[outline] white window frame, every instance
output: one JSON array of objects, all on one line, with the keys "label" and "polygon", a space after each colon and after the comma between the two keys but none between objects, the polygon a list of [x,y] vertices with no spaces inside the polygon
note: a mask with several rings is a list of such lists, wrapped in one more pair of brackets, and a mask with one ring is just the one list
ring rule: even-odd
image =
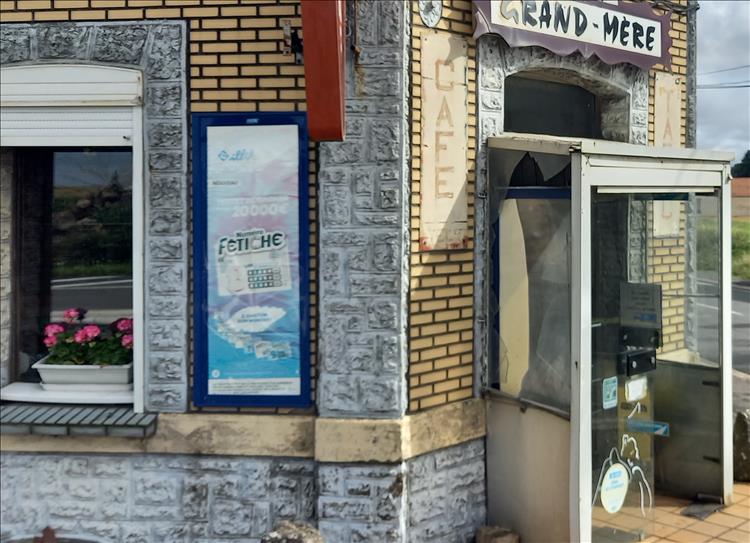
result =
[{"label": "white window frame", "polygon": [[34,113],[69,111],[73,114],[114,111],[108,108],[130,109],[132,124],[126,135],[110,134],[105,120],[98,126],[94,120],[84,131],[71,123],[70,127],[63,126],[57,133],[39,134],[39,127],[32,122],[27,123],[29,129],[17,128],[12,131],[0,129],[0,147],[62,147],[66,146],[105,147],[128,147],[132,149],[132,260],[134,337],[133,366],[133,407],[136,412],[144,412],[145,365],[144,296],[144,188],[143,75],[137,70],[94,65],[66,64],[14,66],[0,69],[0,115],[14,113],[22,118],[28,111],[30,120]]}]

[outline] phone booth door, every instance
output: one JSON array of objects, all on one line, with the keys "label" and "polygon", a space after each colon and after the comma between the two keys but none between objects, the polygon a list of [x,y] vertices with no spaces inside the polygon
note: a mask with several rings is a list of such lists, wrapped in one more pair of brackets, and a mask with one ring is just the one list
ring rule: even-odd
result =
[{"label": "phone booth door", "polygon": [[690,160],[683,156],[659,156],[653,148],[645,155],[626,155],[630,150],[618,145],[588,155],[585,142],[579,160],[573,159],[581,174],[580,183],[574,184],[573,206],[579,237],[574,237],[574,252],[579,251],[577,272],[581,329],[577,338],[581,364],[578,376],[580,410],[572,416],[574,432],[579,431],[581,497],[591,492],[579,510],[582,541],[638,541],[664,534],[672,528],[663,505],[698,501],[722,503],[731,499],[731,438],[730,399],[731,343],[729,338],[728,301],[727,195],[721,191],[727,178],[725,162]]}]

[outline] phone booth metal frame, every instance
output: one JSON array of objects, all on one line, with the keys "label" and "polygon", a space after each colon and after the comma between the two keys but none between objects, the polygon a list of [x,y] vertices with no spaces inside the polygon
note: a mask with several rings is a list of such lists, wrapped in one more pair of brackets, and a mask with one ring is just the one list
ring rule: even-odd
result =
[{"label": "phone booth metal frame", "polygon": [[[592,368],[592,246],[592,190],[605,189],[612,192],[688,192],[692,190],[719,189],[721,235],[720,240],[720,299],[719,303],[721,379],[721,467],[724,503],[731,503],[733,477],[732,436],[731,247],[731,224],[729,174],[730,153],[681,149],[658,148],[606,141],[507,133],[501,136],[488,138],[488,148],[565,155],[571,157],[571,375],[569,505],[571,541],[588,541],[592,532],[592,405],[591,390]],[[488,448],[487,471],[492,471],[494,460]],[[544,489],[529,489],[538,496]],[[519,457],[508,461],[523,462]]]}]

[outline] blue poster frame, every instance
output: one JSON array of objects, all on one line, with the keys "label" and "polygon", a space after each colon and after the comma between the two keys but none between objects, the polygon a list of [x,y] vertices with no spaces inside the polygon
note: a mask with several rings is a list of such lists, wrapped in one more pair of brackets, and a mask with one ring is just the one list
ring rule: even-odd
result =
[{"label": "blue poster frame", "polygon": [[[218,407],[286,407],[307,408],[311,403],[310,324],[309,213],[308,152],[307,120],[304,112],[296,112],[231,113],[195,113],[191,115],[192,136],[193,198],[193,231],[194,341],[193,404],[197,406]],[[298,130],[299,165],[298,182],[299,207],[298,212],[299,230],[300,362],[300,392],[299,396],[279,395],[226,395],[208,394],[208,345],[207,284],[208,279],[207,226],[208,203],[207,184],[207,130],[209,126],[248,126],[253,125],[296,125]]]}]

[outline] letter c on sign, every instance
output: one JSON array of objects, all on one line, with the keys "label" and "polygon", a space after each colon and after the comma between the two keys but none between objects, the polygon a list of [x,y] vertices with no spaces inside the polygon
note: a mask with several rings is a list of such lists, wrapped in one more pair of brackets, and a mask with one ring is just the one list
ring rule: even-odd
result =
[{"label": "letter c on sign", "polygon": [[442,90],[449,91],[453,89],[454,85],[453,78],[450,78],[447,83],[442,83],[441,72],[441,66],[449,66],[451,73],[454,71],[454,66],[452,61],[445,61],[437,60],[435,64],[435,80],[437,89]]}]

